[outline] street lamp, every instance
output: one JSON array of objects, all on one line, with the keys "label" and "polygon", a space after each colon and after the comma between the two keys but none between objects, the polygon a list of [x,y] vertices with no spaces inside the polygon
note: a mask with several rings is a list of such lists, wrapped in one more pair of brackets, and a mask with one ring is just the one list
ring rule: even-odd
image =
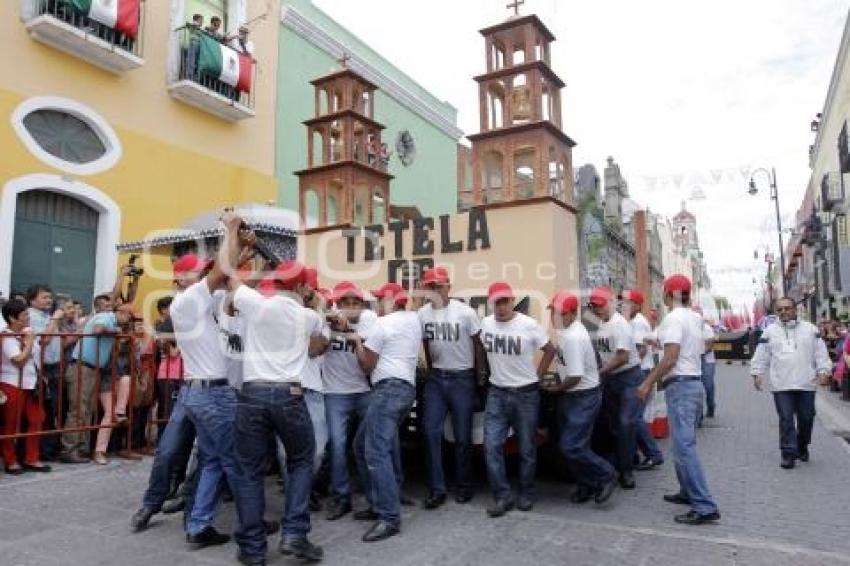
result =
[{"label": "street lamp", "polygon": [[757,173],[764,173],[768,178],[770,189],[770,198],[775,202],[775,210],[779,243],[780,263],[780,273],[782,285],[783,296],[787,295],[788,291],[787,287],[787,283],[784,270],[785,266],[784,255],[784,247],[780,211],[778,201],[778,193],[776,181],[776,172],[774,167],[769,171],[763,168],[759,168],[752,172],[749,183],[748,194],[755,195],[759,192],[755,182],[755,177]]}]

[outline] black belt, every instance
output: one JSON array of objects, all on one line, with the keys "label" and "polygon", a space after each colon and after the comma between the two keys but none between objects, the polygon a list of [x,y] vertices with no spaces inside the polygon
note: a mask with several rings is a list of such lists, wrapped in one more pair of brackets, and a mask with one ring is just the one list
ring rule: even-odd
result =
[{"label": "black belt", "polygon": [[659,387],[659,389],[663,390],[673,384],[682,382],[697,381],[701,381],[701,376],[687,376],[682,375],[678,376],[675,376],[662,381]]},{"label": "black belt", "polygon": [[534,391],[539,389],[539,383],[533,383],[522,386],[514,387],[501,386],[495,385],[491,383],[491,387],[502,391],[519,393],[526,392]]},{"label": "black belt", "polygon": [[300,382],[286,381],[259,381],[253,380],[251,381],[243,381],[242,387],[258,386],[265,387],[286,387],[290,388],[294,387],[299,388],[304,388]]},{"label": "black belt", "polygon": [[227,378],[211,379],[194,378],[190,378],[185,380],[185,384],[189,387],[197,386],[203,388],[210,388],[224,386],[229,385],[229,381]]},{"label": "black belt", "polygon": [[590,388],[576,391],[568,390],[564,392],[564,396],[569,397],[578,397],[587,396],[593,394],[598,394],[601,389],[601,386],[597,386]]},{"label": "black belt", "polygon": [[471,377],[474,375],[474,369],[454,370],[448,370],[436,368],[432,368],[432,372],[442,377],[454,378]]}]

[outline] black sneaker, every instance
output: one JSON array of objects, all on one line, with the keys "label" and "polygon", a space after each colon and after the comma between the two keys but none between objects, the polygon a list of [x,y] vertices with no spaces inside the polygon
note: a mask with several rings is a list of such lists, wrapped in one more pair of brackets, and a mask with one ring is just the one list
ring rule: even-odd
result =
[{"label": "black sneaker", "polygon": [[688,525],[700,525],[720,520],[721,517],[719,512],[715,512],[703,515],[692,510],[687,513],[675,516],[675,522]]},{"label": "black sneaker", "polygon": [[532,510],[534,506],[534,500],[531,496],[525,495],[520,495],[517,500],[516,506],[518,510],[523,512],[527,512]]},{"label": "black sneaker", "polygon": [[214,527],[210,526],[204,529],[195,535],[187,534],[187,541],[194,549],[198,549],[225,544],[229,542],[231,538],[230,535],[219,533]]},{"label": "black sneaker", "polygon": [[261,556],[249,556],[238,553],[237,556],[237,561],[245,566],[266,566],[267,563],[265,558]]},{"label": "black sneaker", "polygon": [[362,542],[377,542],[399,534],[400,530],[398,526],[392,525],[384,521],[377,521],[362,537]]},{"label": "black sneaker", "polygon": [[783,456],[781,460],[781,465],[780,463],[781,468],[786,469],[793,469],[795,466],[795,461],[793,457],[787,457]]},{"label": "black sneaker", "polygon": [[308,561],[315,562],[322,560],[323,556],[323,549],[319,546],[312,543],[305,537],[294,537],[282,540],[279,546],[279,551],[282,555],[291,556]]},{"label": "black sneaker", "polygon": [[686,505],[690,505],[691,501],[685,496],[680,493],[674,494],[667,494],[663,496],[664,501],[675,504]]},{"label": "black sneaker", "polygon": [[473,498],[473,492],[470,490],[459,490],[455,496],[455,502],[459,504],[465,504],[470,502]]},{"label": "black sneaker", "polygon": [[646,471],[651,470],[658,466],[662,465],[664,461],[662,460],[655,460],[651,458],[647,458],[635,466],[635,471]]},{"label": "black sneaker", "polygon": [[622,488],[628,490],[635,489],[636,483],[633,475],[630,471],[629,473],[624,473],[619,476],[619,483]]},{"label": "black sneaker", "polygon": [[513,501],[507,500],[500,500],[502,501],[497,501],[492,505],[488,507],[486,511],[488,516],[492,518],[500,517],[504,515],[513,509],[514,505]]},{"label": "black sneaker", "polygon": [[810,454],[809,453],[808,448],[800,448],[798,454],[798,459],[802,462],[809,462],[810,458]]},{"label": "black sneaker", "polygon": [[130,522],[131,530],[133,532],[140,532],[144,530],[148,527],[150,519],[156,513],[148,507],[142,507],[133,515]]},{"label": "black sneaker", "polygon": [[443,505],[446,501],[446,494],[441,494],[435,495],[433,494],[423,501],[422,506],[425,510],[433,510],[438,508]]},{"label": "black sneaker", "polygon": [[363,510],[355,512],[353,515],[354,520],[361,521],[376,521],[378,518],[377,514],[370,508],[368,508]]},{"label": "black sneaker", "polygon": [[569,498],[570,502],[576,504],[581,504],[585,503],[589,501],[593,498],[593,493],[587,486],[581,485],[571,494]]},{"label": "black sneaker", "polygon": [[594,502],[599,505],[603,504],[609,500],[613,493],[616,487],[616,480],[612,479],[600,488],[594,495]]},{"label": "black sneaker", "polygon": [[167,501],[163,504],[162,509],[163,514],[172,514],[177,513],[184,510],[186,501],[184,496],[178,496],[177,498]]},{"label": "black sneaker", "polygon": [[326,516],[326,520],[332,521],[340,518],[352,511],[352,507],[350,502],[345,502],[333,500],[328,504]]}]

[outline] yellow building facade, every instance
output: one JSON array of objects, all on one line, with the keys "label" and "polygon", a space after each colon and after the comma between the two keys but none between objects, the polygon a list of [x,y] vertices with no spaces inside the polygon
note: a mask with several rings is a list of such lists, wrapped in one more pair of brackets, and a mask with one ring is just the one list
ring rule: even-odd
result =
[{"label": "yellow building facade", "polygon": [[[279,3],[238,0],[208,3],[206,16],[220,8],[227,33],[247,24],[254,59],[251,92],[240,92],[226,84],[197,75],[192,36],[184,26],[199,7],[195,0],[142,0],[137,35],[132,38],[74,10],[63,0],[10,0],[0,3],[0,67],[6,71],[0,79],[0,237],[0,291],[7,295],[14,288],[42,281],[87,303],[93,294],[112,288],[119,263],[117,248],[122,243],[149,239],[152,234],[180,227],[199,214],[230,204],[274,201],[278,186],[274,174],[275,104]],[[152,277],[143,284],[148,288],[168,288],[168,281]],[[167,256],[146,267],[168,272]]]}]

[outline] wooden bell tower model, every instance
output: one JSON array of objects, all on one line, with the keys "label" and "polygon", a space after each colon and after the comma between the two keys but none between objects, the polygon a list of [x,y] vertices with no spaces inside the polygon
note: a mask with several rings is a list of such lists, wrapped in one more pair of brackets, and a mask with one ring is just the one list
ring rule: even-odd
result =
[{"label": "wooden bell tower model", "polygon": [[374,120],[374,95],[377,87],[347,67],[348,56],[344,56],[340,61],[342,69],[310,82],[315,88],[315,116],[304,122],[308,131],[308,163],[306,169],[295,172],[299,179],[299,206],[302,226],[308,229],[340,225],[366,225],[386,223],[389,209],[390,181],[393,177],[387,173],[388,153],[381,140],[383,125]]},{"label": "wooden bell tower model", "polygon": [[514,15],[505,22],[480,30],[485,39],[487,72],[474,78],[479,83],[480,133],[468,136],[472,143],[473,191],[467,198],[475,205],[512,201],[549,196],[569,204],[573,203],[573,178],[571,148],[576,144],[562,131],[561,104],[561,90],[565,85],[550,67],[550,44],[556,38],[536,15],[520,16],[517,10],[523,1],[515,0],[507,6],[514,9]]}]

